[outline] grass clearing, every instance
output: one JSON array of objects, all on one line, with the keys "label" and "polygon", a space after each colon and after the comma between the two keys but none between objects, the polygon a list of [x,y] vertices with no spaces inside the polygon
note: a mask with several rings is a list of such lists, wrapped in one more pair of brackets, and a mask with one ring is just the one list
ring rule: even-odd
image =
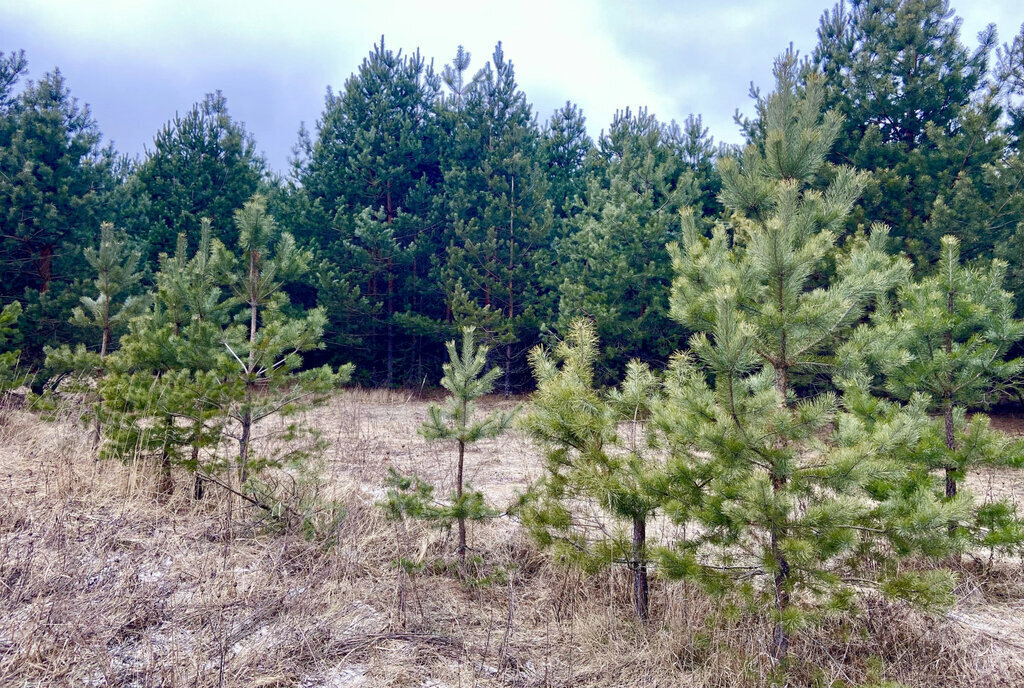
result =
[{"label": "grass clearing", "polygon": [[[189,476],[181,474],[174,499],[159,504],[151,467],[96,460],[90,432],[67,421],[45,423],[27,411],[11,411],[0,428],[0,686],[297,686],[313,688],[372,686],[762,686],[770,684],[767,621],[741,606],[723,605],[690,586],[653,579],[651,624],[644,629],[632,617],[628,571],[590,575],[560,566],[535,548],[512,518],[469,527],[477,581],[460,581],[454,571],[453,535],[387,521],[376,506],[389,465],[436,482],[440,493],[448,492],[454,454],[446,445],[424,442],[415,431],[426,416],[427,402],[405,393],[355,390],[342,393],[309,417],[329,442],[322,493],[342,503],[344,515],[331,532],[309,539],[297,532],[273,533],[259,511],[233,504],[214,486],[202,502],[191,502]],[[1024,686],[1024,590],[1021,561],[996,561],[992,568],[963,559],[957,607],[944,617],[926,617],[904,606],[871,599],[858,619],[828,622],[795,638],[793,679],[802,685],[845,686],[885,679],[911,686]],[[539,453],[516,432],[475,445],[467,454],[467,479],[498,507],[507,503],[541,471]],[[976,494],[1024,495],[1020,475],[989,471],[970,480]],[[423,565],[409,577],[392,564],[401,556]],[[508,402],[494,397],[480,404],[485,410]]]}]

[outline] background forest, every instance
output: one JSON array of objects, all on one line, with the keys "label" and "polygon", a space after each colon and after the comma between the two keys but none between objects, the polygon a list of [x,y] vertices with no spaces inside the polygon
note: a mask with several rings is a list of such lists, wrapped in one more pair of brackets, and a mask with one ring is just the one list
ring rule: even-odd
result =
[{"label": "background forest", "polygon": [[[160,129],[143,159],[129,159],[102,143],[100,128],[57,70],[26,81],[29,55],[5,52],[0,71],[0,258],[3,304],[20,301],[22,312],[16,335],[4,346],[20,349],[22,369],[40,370],[46,345],[83,342],[98,352],[102,341],[71,315],[83,296],[93,298],[94,271],[82,251],[98,244],[104,221],[139,255],[138,276],[119,298],[152,292],[161,254],[173,254],[182,233],[189,253],[198,247],[204,218],[214,238],[233,248],[238,236],[232,214],[258,192],[279,227],[312,254],[307,268],[283,285],[296,309],[324,308],[324,347],[309,358],[314,363],[355,363],[355,380],[375,387],[436,385],[445,342],[465,324],[476,325],[506,373],[498,388],[507,394],[532,388],[525,354],[537,343],[564,333],[575,317],[592,318],[603,344],[599,375],[613,380],[632,357],[662,367],[686,339],[686,332],[668,319],[668,294],[672,271],[666,245],[681,238],[681,210],[691,208],[702,232],[733,212],[721,203],[721,162],[740,150],[718,145],[697,114],[680,123],[664,121],[642,107],[620,111],[595,141],[588,136],[583,113],[571,103],[539,122],[500,44],[487,62],[461,51],[439,71],[422,55],[393,50],[381,40],[339,92],[329,89],[314,131],[300,130],[291,170],[284,178],[269,172],[250,133],[230,115],[224,95],[213,93]],[[1024,33],[999,46],[991,29],[972,44],[959,34],[958,21],[943,1],[856,2],[821,17],[818,46],[799,64],[800,80],[815,71],[825,74],[822,109],[839,113],[842,125],[827,162],[864,172],[864,188],[839,233],[840,241],[879,221],[890,226],[889,252],[907,254],[919,275],[932,272],[943,235],[957,236],[964,259],[1007,261],[1006,288],[1024,293],[1022,131],[1024,127]],[[763,145],[764,117],[738,121],[749,144]],[[130,317],[111,323],[108,348],[115,349]],[[827,166],[810,184],[823,189],[832,174]]]}]

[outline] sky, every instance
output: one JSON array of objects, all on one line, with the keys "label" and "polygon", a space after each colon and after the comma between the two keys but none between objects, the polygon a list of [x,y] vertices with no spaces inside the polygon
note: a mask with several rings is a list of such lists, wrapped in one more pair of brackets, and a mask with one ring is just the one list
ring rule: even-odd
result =
[{"label": "sky", "polygon": [[[804,55],[814,48],[819,15],[833,2],[769,0],[521,0],[517,2],[292,0],[0,0],[0,52],[25,49],[32,79],[59,66],[74,96],[89,106],[106,140],[131,157],[143,155],[159,129],[177,113],[184,113],[207,93],[222,90],[232,117],[245,123],[273,170],[285,171],[301,121],[314,133],[328,85],[339,91],[382,35],[388,48],[419,52],[438,69],[451,60],[460,44],[472,53],[471,72],[488,62],[498,40],[516,71],[517,81],[542,122],[569,99],[582,108],[591,135],[597,136],[619,108],[646,106],[661,119],[683,121],[690,113],[700,114],[716,141],[740,142],[733,112],[751,113],[750,84],[770,91],[772,60],[791,43]],[[991,22],[997,24],[1000,42],[1012,40],[1024,21],[1024,5],[1018,0],[954,0],[952,6],[963,20],[961,40],[973,49],[978,32]]]}]

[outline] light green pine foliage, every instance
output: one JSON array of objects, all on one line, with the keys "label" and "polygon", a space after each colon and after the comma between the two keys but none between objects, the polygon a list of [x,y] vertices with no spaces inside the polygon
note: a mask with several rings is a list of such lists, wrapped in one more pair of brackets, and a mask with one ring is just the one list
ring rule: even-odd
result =
[{"label": "light green pine foliage", "polygon": [[[797,58],[791,51],[776,63],[776,91],[758,103],[764,130],[763,146],[749,146],[738,160],[722,160],[723,202],[732,215],[706,238],[688,221],[680,245],[671,248],[676,274],[672,290],[671,315],[692,331],[689,356],[677,356],[669,373],[666,407],[659,412],[659,423],[672,450],[668,484],[680,494],[672,511],[684,523],[696,521],[700,535],[663,554],[665,575],[695,578],[716,588],[761,591],[774,619],[772,654],[784,671],[790,634],[825,610],[845,608],[864,585],[926,601],[947,600],[949,576],[940,572],[910,579],[898,573],[897,556],[923,550],[933,554],[946,550],[940,525],[954,507],[919,493],[910,502],[887,488],[905,481],[907,466],[896,458],[916,445],[924,422],[919,407],[877,409],[865,417],[851,411],[844,396],[809,389],[798,398],[793,389],[794,375],[830,372],[834,353],[868,309],[908,279],[909,264],[887,254],[884,226],[839,248],[836,239],[864,180],[848,168],[826,169],[824,159],[840,129],[837,115],[821,113],[821,79],[811,74],[799,87]],[[815,281],[833,261],[836,275],[828,285],[817,286]],[[832,180],[823,190],[811,186],[821,174]]]},{"label": "light green pine foliage", "polygon": [[[481,417],[476,414],[476,400],[493,391],[495,383],[502,373],[501,368],[496,366],[484,372],[489,351],[488,347],[476,344],[474,327],[465,327],[462,332],[461,349],[453,339],[446,343],[449,361],[443,365],[443,376],[440,383],[449,393],[444,406],[431,404],[428,409],[428,418],[418,431],[428,441],[454,442],[458,451],[455,481],[455,492],[449,503],[430,508],[421,507],[421,512],[445,524],[458,523],[458,555],[464,565],[467,551],[466,521],[478,521],[494,516],[497,512],[486,504],[483,495],[464,482],[465,457],[466,448],[483,439],[497,437],[509,428],[516,411],[496,410]],[[432,495],[423,491],[417,481],[417,492],[426,500]]]},{"label": "light green pine foliage", "polygon": [[101,227],[99,248],[88,247],[83,250],[84,257],[95,273],[93,284],[97,292],[97,297],[81,296],[81,305],[75,308],[70,322],[80,327],[99,331],[98,352],[78,343],[73,350],[67,343],[57,347],[43,347],[46,354],[46,368],[58,375],[72,374],[72,383],[66,390],[81,394],[90,401],[87,406],[95,417],[96,440],[99,441],[102,424],[102,408],[97,402],[95,386],[91,381],[103,378],[106,363],[105,359],[110,352],[116,331],[125,325],[131,318],[144,310],[149,298],[131,293],[137,288],[142,276],[138,269],[141,253],[130,247],[127,238],[110,223],[104,222]]},{"label": "light green pine foliage", "polygon": [[[216,419],[217,408],[210,400],[215,397],[220,383],[216,371],[227,354],[219,338],[233,304],[219,285],[219,269],[226,256],[221,242],[211,239],[211,220],[203,219],[197,251],[189,258],[186,238],[181,234],[173,257],[162,253],[152,307],[129,323],[129,331],[121,340],[121,348],[108,361],[109,372],[100,385],[107,422],[104,428],[106,440],[101,454],[126,460],[152,455],[163,469],[163,491],[172,490],[171,466],[181,464],[197,472],[213,473],[222,463],[212,457],[200,462],[200,450],[216,443],[220,429]],[[201,482],[196,478],[197,497],[201,491]]]},{"label": "light green pine foliage", "polygon": [[[291,234],[280,231],[261,196],[256,195],[234,214],[239,239],[237,256],[225,256],[222,278],[243,306],[241,312],[220,334],[220,344],[226,352],[216,372],[221,383],[211,401],[220,411],[227,435],[238,441],[239,451],[236,467],[240,484],[245,485],[251,470],[306,458],[305,454],[278,454],[272,448],[261,458],[253,454],[254,431],[266,419],[278,414],[291,415],[326,400],[330,392],[350,378],[353,366],[346,364],[334,371],[328,366],[303,371],[301,353],[322,347],[322,336],[327,319],[322,309],[315,308],[300,316],[291,315],[288,296],[283,289],[287,281],[307,273],[311,259],[310,252],[298,248]],[[309,430],[294,423],[288,432]]]},{"label": "light green pine foliage", "polygon": [[[1019,385],[1024,359],[1005,359],[1011,348],[1024,337],[1024,321],[1014,318],[1014,296],[1003,289],[1007,264],[997,260],[984,264],[966,264],[961,261],[959,240],[951,235],[941,239],[940,259],[932,274],[900,289],[897,310],[887,309],[877,314],[872,325],[863,327],[844,352],[862,376],[875,374],[887,393],[900,400],[922,395],[931,416],[921,449],[913,459],[927,471],[939,471],[945,479],[940,491],[948,500],[969,503],[972,496],[961,494],[961,486],[968,473],[980,466],[1024,466],[1024,445],[991,428],[985,414],[967,412],[1000,400]],[[962,525],[975,544],[1006,551],[1022,547],[1022,528],[1011,505],[997,501],[980,505],[970,520],[951,522],[951,530]]]},{"label": "light green pine foliage", "polygon": [[652,411],[660,402],[657,378],[643,362],[631,361],[620,386],[605,393],[596,387],[594,367],[599,355],[599,344],[593,323],[579,318],[553,352],[535,347],[530,360],[538,386],[521,425],[546,453],[545,474],[522,499],[521,514],[528,531],[538,542],[590,571],[612,565],[625,565],[632,571],[635,612],[644,622],[649,616],[647,525],[657,511],[664,491],[662,462],[647,443],[646,423]]}]

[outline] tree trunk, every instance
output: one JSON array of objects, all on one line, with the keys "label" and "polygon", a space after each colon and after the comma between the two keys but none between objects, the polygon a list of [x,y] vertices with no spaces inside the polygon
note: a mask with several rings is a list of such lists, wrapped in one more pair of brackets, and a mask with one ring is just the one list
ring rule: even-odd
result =
[{"label": "tree trunk", "polygon": [[[944,403],[945,442],[948,449],[952,452],[956,450],[954,430],[952,400],[947,397]],[[958,487],[955,476],[956,467],[948,464],[945,468],[945,497],[951,498],[956,496]]]},{"label": "tree trunk", "polygon": [[47,293],[49,286],[52,279],[52,266],[53,248],[50,246],[44,246],[40,252],[40,256],[38,260],[38,273],[40,281],[40,293]]},{"label": "tree trunk", "polygon": [[197,501],[202,499],[204,495],[205,489],[204,483],[199,470],[199,437],[202,425],[201,421],[197,420],[194,425],[194,431],[193,441],[191,449],[191,464],[195,471],[193,487],[193,498]]},{"label": "tree trunk", "polygon": [[505,352],[506,356],[504,375],[504,394],[505,398],[511,397],[512,393],[511,368],[512,368],[512,345],[507,343]]},{"label": "tree trunk", "polygon": [[173,495],[174,487],[170,454],[168,450],[169,434],[173,425],[174,421],[172,416],[168,415],[164,417],[164,438],[161,453],[160,467],[161,471],[160,482],[158,488],[158,493],[160,497],[160,501],[166,501]]},{"label": "tree trunk", "polygon": [[459,505],[458,528],[458,548],[457,552],[461,567],[465,565],[467,545],[465,517],[462,511],[464,461],[465,443],[461,438],[458,442],[458,459],[456,485],[456,498]]},{"label": "tree trunk", "polygon": [[790,597],[786,585],[790,572],[788,561],[782,553],[778,543],[780,539],[777,533],[773,532],[771,538],[771,547],[778,569],[774,577],[774,589],[776,605],[776,618],[773,630],[772,647],[772,657],[784,672],[788,655],[789,637],[783,625],[783,615],[789,605]]},{"label": "tree trunk", "polygon": [[642,516],[635,516],[633,522],[632,555],[633,593],[635,609],[638,619],[642,622],[647,622],[649,618],[649,591],[648,572],[645,549],[646,545],[646,519]]},{"label": "tree trunk", "polygon": [[247,406],[242,415],[241,421],[242,429],[239,441],[239,466],[238,471],[240,486],[244,486],[248,476],[248,463],[249,447],[251,427],[251,408],[249,404],[251,397],[250,387],[247,383],[246,390],[246,402]]},{"label": "tree trunk", "polygon": [[386,387],[391,388],[394,383],[394,336],[393,325],[394,303],[394,271],[392,259],[389,256],[388,263],[388,281],[387,312],[388,318],[386,328]]},{"label": "tree trunk", "polygon": [[239,440],[239,471],[240,489],[243,489],[248,476],[248,464],[249,448],[252,420],[252,410],[255,382],[253,378],[256,367],[256,354],[255,343],[257,334],[258,316],[257,286],[259,253],[251,250],[250,255],[248,295],[251,313],[250,322],[249,348],[245,372],[245,396],[244,407],[241,419],[241,434]]}]

